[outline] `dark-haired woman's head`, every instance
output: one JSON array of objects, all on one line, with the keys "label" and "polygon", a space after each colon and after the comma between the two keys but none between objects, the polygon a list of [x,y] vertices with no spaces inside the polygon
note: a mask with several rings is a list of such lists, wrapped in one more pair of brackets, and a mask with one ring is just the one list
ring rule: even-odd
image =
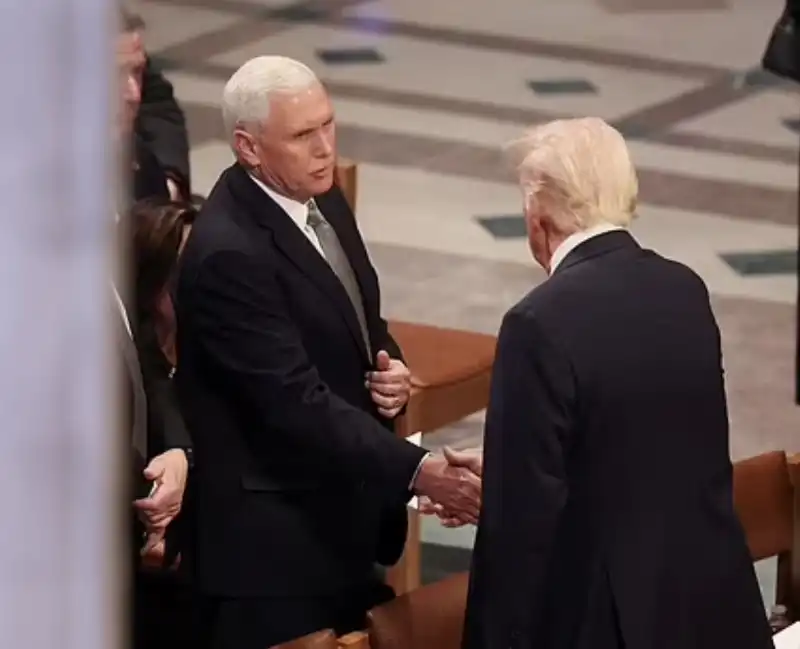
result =
[{"label": "dark-haired woman's head", "polygon": [[162,199],[146,199],[135,204],[131,211],[130,220],[133,237],[134,286],[136,299],[137,321],[151,320],[160,329],[174,327],[174,314],[170,293],[170,287],[176,270],[179,257],[197,213],[191,205]]}]

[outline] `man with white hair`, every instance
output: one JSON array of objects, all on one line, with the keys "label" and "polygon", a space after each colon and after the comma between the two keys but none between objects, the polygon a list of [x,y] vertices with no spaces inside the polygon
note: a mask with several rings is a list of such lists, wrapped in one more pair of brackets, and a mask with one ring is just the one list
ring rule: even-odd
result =
[{"label": "man with white hair", "polygon": [[336,159],[334,114],[328,95],[310,68],[289,58],[266,56],[246,62],[227,83],[223,97],[223,119],[237,161],[218,180],[198,218],[184,251],[177,289],[179,367],[175,378],[195,447],[197,502],[196,586],[202,597],[200,638],[213,649],[261,649],[327,627],[343,633],[363,625],[366,610],[393,595],[375,573],[375,563],[388,565],[400,558],[406,534],[406,504],[412,492],[428,496],[467,520],[477,520],[481,482],[475,475],[394,436],[391,420],[403,410],[410,393],[409,373],[381,315],[378,279],[345,198],[332,181]]},{"label": "man with white hair", "polygon": [[622,135],[598,118],[555,121],[533,129],[509,148],[518,169],[531,251],[550,277],[505,314],[500,332],[486,422],[484,462],[474,454],[451,454],[451,461],[483,472],[483,505],[474,552],[463,646],[467,649],[747,649],[772,647],[770,633],[744,535],[734,511],[726,403],[719,333],[703,281],[689,268],[640,247],[627,230],[635,213],[638,181]]}]

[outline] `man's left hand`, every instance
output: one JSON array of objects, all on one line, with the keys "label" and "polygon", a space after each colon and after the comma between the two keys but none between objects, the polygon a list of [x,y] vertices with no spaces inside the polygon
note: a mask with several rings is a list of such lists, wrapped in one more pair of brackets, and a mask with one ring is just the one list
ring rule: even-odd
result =
[{"label": "man's left hand", "polygon": [[[149,497],[137,500],[134,503],[140,518],[149,532],[163,532],[180,511],[188,473],[188,462],[185,452],[179,449],[172,449],[154,458],[144,471],[145,478],[154,482],[154,489]],[[157,533],[153,541],[159,537]]]},{"label": "man's left hand", "polygon": [[408,401],[411,389],[411,378],[409,370],[401,360],[391,359],[386,351],[380,350],[376,356],[376,370],[366,374],[366,386],[370,391],[373,402],[378,406],[378,410],[382,417],[392,419],[398,415]]}]

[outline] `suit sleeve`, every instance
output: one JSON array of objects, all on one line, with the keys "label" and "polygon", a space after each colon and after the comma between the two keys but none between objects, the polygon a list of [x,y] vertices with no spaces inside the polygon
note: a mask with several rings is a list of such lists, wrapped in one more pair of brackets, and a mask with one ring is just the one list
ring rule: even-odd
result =
[{"label": "suit sleeve", "polygon": [[537,646],[537,622],[543,612],[546,575],[557,526],[567,498],[566,455],[572,438],[576,388],[570,363],[561,350],[544,335],[530,316],[512,311],[505,317],[500,331],[485,432],[483,487],[483,506],[473,562],[465,647],[469,649],[518,649]]},{"label": "suit sleeve", "polygon": [[137,347],[144,386],[148,402],[148,417],[149,447],[155,451],[150,455],[156,455],[163,451],[175,448],[191,449],[192,443],[178,404],[173,383],[169,376],[169,368],[158,345],[154,333],[148,323],[142,323],[137,334]]},{"label": "suit sleeve", "polygon": [[189,198],[190,172],[188,135],[185,116],[175,97],[172,85],[149,58],[145,68],[142,84],[142,99],[137,120],[137,131],[156,157],[167,175],[178,183],[186,197]]},{"label": "suit sleeve", "polygon": [[252,440],[253,447],[269,454],[271,446],[267,436],[281,435],[284,443],[315,455],[327,466],[339,469],[350,478],[357,476],[385,489],[386,498],[399,501],[405,496],[412,476],[425,451],[396,437],[369,414],[350,405],[329,390],[308,358],[299,334],[286,311],[274,273],[267,261],[256,260],[243,252],[217,252],[203,262],[196,280],[196,291],[192,299],[190,323],[202,347],[244,404],[262,423]]}]

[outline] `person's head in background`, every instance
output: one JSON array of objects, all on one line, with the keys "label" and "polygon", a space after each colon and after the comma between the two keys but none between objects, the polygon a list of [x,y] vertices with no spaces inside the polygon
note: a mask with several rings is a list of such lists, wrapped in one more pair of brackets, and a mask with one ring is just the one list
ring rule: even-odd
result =
[{"label": "person's head in background", "polygon": [[119,30],[116,41],[117,90],[119,95],[116,119],[116,135],[123,142],[132,136],[135,121],[140,106],[142,90],[142,77],[146,64],[146,57],[141,34],[143,26],[143,20],[122,6],[119,12]]},{"label": "person's head in background", "polygon": [[301,202],[328,191],[333,184],[336,155],[336,145],[333,107],[326,91],[314,73],[305,65],[295,60],[278,56],[263,56],[248,61],[233,75],[225,86],[222,102],[224,126],[236,159],[254,176],[279,193]]},{"label": "person's head in background", "polygon": [[137,322],[149,321],[152,325],[162,350],[169,361],[175,366],[174,349],[175,315],[170,289],[179,258],[197,214],[196,210],[189,204],[169,201],[160,197],[137,202],[133,207],[130,220],[133,225],[133,248],[135,301]]},{"label": "person's head in background", "polygon": [[618,131],[599,118],[579,118],[553,121],[533,128],[507,146],[507,152],[516,168],[524,199],[524,212],[530,247],[536,261],[549,273],[553,252],[572,234],[606,228],[610,226],[627,228],[635,216],[638,192],[638,180],[624,139]]}]

